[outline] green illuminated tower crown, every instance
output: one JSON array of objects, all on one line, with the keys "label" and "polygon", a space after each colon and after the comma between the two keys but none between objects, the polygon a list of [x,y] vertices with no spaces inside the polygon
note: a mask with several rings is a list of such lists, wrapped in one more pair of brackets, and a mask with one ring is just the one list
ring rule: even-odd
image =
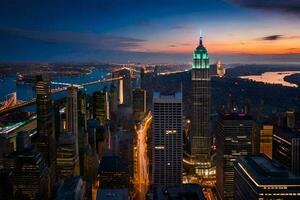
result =
[{"label": "green illuminated tower crown", "polygon": [[205,47],[203,46],[202,37],[200,37],[199,45],[198,46],[194,52],[193,57],[193,63],[192,68],[195,69],[209,69],[209,56]]}]

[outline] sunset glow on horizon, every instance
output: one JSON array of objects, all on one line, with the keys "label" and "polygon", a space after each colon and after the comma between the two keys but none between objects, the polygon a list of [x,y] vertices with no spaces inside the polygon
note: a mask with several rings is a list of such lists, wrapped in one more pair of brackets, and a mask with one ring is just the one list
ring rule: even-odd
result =
[{"label": "sunset glow on horizon", "polygon": [[0,61],[84,61],[91,60],[98,61],[104,58],[108,61],[114,60],[123,61],[129,60],[141,62],[149,61],[150,57],[153,62],[168,61],[184,62],[188,61],[188,57],[177,57],[190,55],[197,46],[200,28],[203,32],[204,42],[209,52],[213,55],[228,56],[228,62],[237,62],[229,56],[241,55],[276,55],[294,56],[293,62],[300,62],[300,16],[294,4],[299,5],[294,0],[290,3],[278,1],[269,1],[262,4],[262,1],[254,0],[250,2],[238,0],[192,0],[187,4],[184,0],[168,1],[142,1],[138,3],[134,1],[125,2],[116,0],[114,4],[107,0],[97,1],[92,0],[85,3],[75,3],[50,1],[40,5],[33,1],[19,2],[14,4],[4,3],[1,8],[0,35],[1,45],[0,50],[1,54]]}]

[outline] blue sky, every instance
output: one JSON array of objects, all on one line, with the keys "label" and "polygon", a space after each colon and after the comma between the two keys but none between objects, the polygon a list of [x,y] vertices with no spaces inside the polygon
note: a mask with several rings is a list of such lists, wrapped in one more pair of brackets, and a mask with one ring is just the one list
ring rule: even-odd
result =
[{"label": "blue sky", "polygon": [[187,63],[191,61],[191,55],[198,42],[199,30],[202,30],[206,46],[213,60],[220,59],[227,63],[239,62],[248,63],[276,62],[281,63],[300,63],[300,38],[298,34],[300,29],[300,3],[296,0],[283,1],[255,0],[250,1],[242,0],[148,0],[135,0],[61,1],[54,0],[42,1],[26,0],[22,1],[12,0],[2,0],[0,10],[0,61],[9,62],[61,62],[146,62],[150,63],[165,62]]}]

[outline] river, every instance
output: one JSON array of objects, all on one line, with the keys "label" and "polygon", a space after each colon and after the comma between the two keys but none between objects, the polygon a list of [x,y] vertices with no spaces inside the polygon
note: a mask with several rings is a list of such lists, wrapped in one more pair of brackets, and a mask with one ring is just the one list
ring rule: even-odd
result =
[{"label": "river", "polygon": [[[35,88],[33,84],[16,84],[15,82],[16,76],[14,75],[10,75],[0,78],[0,101],[4,101],[6,99],[6,95],[13,92],[17,92],[17,99],[20,100],[24,100],[24,101],[32,99],[35,95]],[[94,81],[101,79],[103,79],[107,74],[108,76],[108,71],[103,68],[99,68],[101,69],[97,69],[90,73],[77,76],[72,76],[56,77],[51,80],[51,81],[68,83],[79,84]],[[104,85],[105,84],[102,83],[98,84],[91,85],[81,90],[85,90],[88,94],[91,94],[96,91],[99,90],[103,89]],[[52,95],[52,99],[58,99],[66,95],[66,92],[62,92],[60,93],[54,94]],[[52,85],[53,88],[57,87],[61,87],[63,86],[56,85]],[[35,106],[31,106],[28,111],[30,111],[35,108],[33,107]]]},{"label": "river", "polygon": [[240,76],[239,78],[252,80],[257,82],[261,82],[269,84],[279,84],[283,86],[290,87],[298,87],[298,85],[284,81],[284,77],[299,73],[300,73],[300,71],[282,71],[280,72],[267,72],[260,74],[262,75],[258,75]]}]

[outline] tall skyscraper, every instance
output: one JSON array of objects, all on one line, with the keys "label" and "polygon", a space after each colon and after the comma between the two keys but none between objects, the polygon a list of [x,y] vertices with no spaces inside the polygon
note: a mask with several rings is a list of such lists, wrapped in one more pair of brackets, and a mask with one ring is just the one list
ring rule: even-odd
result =
[{"label": "tall skyscraper", "polygon": [[101,126],[103,126],[105,123],[107,118],[106,114],[107,104],[106,106],[107,101],[106,100],[106,92],[100,91],[98,91],[93,94],[93,116],[94,118],[99,120]]},{"label": "tall skyscraper", "polygon": [[87,119],[89,115],[87,107],[87,94],[84,92],[79,90],[78,93],[78,123],[78,127],[83,129],[86,130],[87,128]]},{"label": "tall skyscraper", "polygon": [[110,108],[109,93],[108,89],[105,85],[103,92],[105,93],[105,114],[106,120],[109,120],[110,118]]},{"label": "tall skyscraper", "polygon": [[219,77],[223,77],[225,73],[223,67],[223,65],[219,59],[216,64],[217,68],[217,74]]},{"label": "tall skyscraper", "polygon": [[256,199],[260,200],[269,199],[292,200],[296,200],[300,199],[300,176],[297,176],[289,171],[289,170],[282,165],[262,154],[261,155],[249,156],[240,156],[234,165],[234,173],[235,177],[234,188],[234,199]]},{"label": "tall skyscraper", "polygon": [[55,161],[56,157],[56,149],[54,128],[53,119],[54,121],[53,114],[51,96],[50,81],[41,76],[38,76],[36,86],[36,94],[37,116],[37,133],[36,144],[39,150],[43,155],[48,166],[48,167]]},{"label": "tall skyscraper", "polygon": [[199,45],[196,49],[193,56],[192,75],[192,110],[191,131],[191,135],[190,139],[191,145],[191,158],[194,163],[200,163],[197,167],[196,172],[200,174],[207,173],[206,169],[210,168],[210,157],[211,140],[210,119],[211,84],[209,58],[206,48],[203,46],[202,37],[200,37]]},{"label": "tall skyscraper", "polygon": [[145,85],[145,71],[144,67],[141,67],[140,70],[140,88],[143,89],[144,89]]},{"label": "tall skyscraper", "polygon": [[154,93],[153,98],[153,104],[152,108],[153,114],[153,123],[152,154],[153,156],[152,161],[153,165],[152,172],[152,180],[154,187],[159,188],[167,186],[171,186],[180,185],[182,182],[182,167],[183,147],[182,134],[183,130],[182,125],[182,93],[178,92],[177,93],[164,95],[159,93]]},{"label": "tall skyscraper", "polygon": [[110,109],[110,113],[113,114],[111,115],[116,114],[118,106],[118,99],[115,85],[113,83],[110,88],[109,97],[110,107],[109,107]]},{"label": "tall skyscraper", "polygon": [[141,120],[144,115],[145,115],[146,111],[146,91],[142,89],[134,89],[133,92],[133,115],[136,120]]},{"label": "tall skyscraper", "polygon": [[122,69],[112,72],[112,78],[121,77],[123,77],[123,79],[119,80],[119,100],[119,104],[131,105],[132,97],[132,90],[131,77],[131,73],[130,69],[126,68],[122,68]]},{"label": "tall skyscraper", "polygon": [[67,110],[66,114],[67,122],[67,132],[73,134],[75,139],[75,145],[76,155],[80,154],[79,153],[78,144],[78,107],[77,98],[78,88],[73,86],[71,86],[67,88]]},{"label": "tall skyscraper", "polygon": [[35,145],[44,158],[47,165],[48,166],[49,182],[47,183],[51,189],[50,196],[54,194],[54,189],[56,180],[55,176],[56,176],[55,168],[56,170],[56,143],[54,127],[54,118],[52,106],[51,94],[50,81],[41,76],[37,76],[36,81],[37,79],[36,88],[36,103],[37,109],[36,107],[37,117],[37,134],[32,140]]},{"label": "tall skyscraper", "polygon": [[252,154],[252,136],[253,122],[252,117],[244,114],[231,113],[233,114],[220,114],[219,119],[217,123],[216,144],[216,180],[217,178],[216,186],[219,197],[224,200],[227,199],[233,199],[233,195],[234,191],[233,189],[234,183],[234,170],[233,166],[235,161],[238,156]]}]

